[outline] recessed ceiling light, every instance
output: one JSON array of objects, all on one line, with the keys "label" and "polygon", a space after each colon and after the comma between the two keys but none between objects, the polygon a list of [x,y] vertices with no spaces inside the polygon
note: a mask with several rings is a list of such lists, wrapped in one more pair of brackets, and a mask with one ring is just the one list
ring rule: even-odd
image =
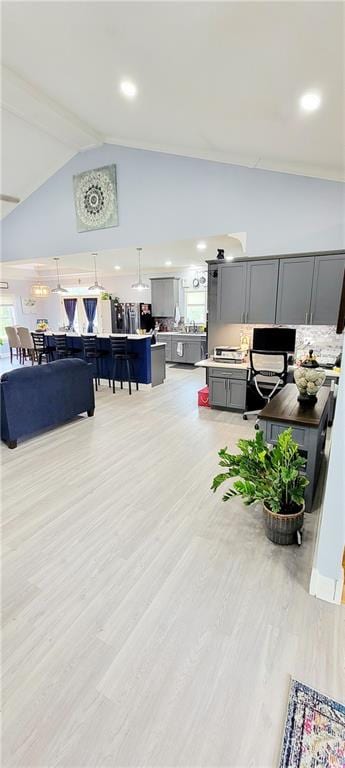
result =
[{"label": "recessed ceiling light", "polygon": [[119,270],[122,268],[118,265],[117,265],[115,266],[114,267],[115,270]]},{"label": "recessed ceiling light", "polygon": [[321,103],[321,97],[319,93],[314,91],[307,92],[302,95],[299,101],[301,109],[306,112],[311,112],[315,111],[320,107]]},{"label": "recessed ceiling light", "polygon": [[137,94],[137,87],[135,83],[129,80],[125,80],[120,83],[120,90],[121,92],[126,98],[131,99],[135,98]]},{"label": "recessed ceiling light", "polygon": [[171,266],[172,264],[172,262],[170,261],[166,261],[165,264],[165,266]]},{"label": "recessed ceiling light", "polygon": [[206,249],[207,249],[207,244],[203,241],[199,241],[201,242],[197,243],[197,246],[196,246],[198,250],[202,251]]},{"label": "recessed ceiling light", "polygon": [[225,260],[230,261],[231,261],[235,258],[234,257],[233,255],[226,255],[225,258]]}]

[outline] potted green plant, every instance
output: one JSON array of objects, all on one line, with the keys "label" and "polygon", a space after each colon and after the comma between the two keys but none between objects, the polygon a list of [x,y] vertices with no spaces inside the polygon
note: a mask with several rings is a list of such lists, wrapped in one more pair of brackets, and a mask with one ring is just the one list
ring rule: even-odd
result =
[{"label": "potted green plant", "polygon": [[300,456],[297,443],[293,440],[291,429],[287,429],[279,435],[276,446],[265,443],[262,431],[258,431],[252,440],[240,439],[237,445],[240,450],[239,454],[229,454],[226,448],[219,450],[220,466],[226,470],[215,477],[211,486],[214,492],[226,481],[233,478],[238,478],[222,497],[224,502],[235,496],[241,496],[247,506],[260,501],[263,507],[265,529],[267,537],[275,543],[284,544],[301,543],[301,529],[303,525],[304,509],[304,491],[308,481],[301,470],[307,462]]}]

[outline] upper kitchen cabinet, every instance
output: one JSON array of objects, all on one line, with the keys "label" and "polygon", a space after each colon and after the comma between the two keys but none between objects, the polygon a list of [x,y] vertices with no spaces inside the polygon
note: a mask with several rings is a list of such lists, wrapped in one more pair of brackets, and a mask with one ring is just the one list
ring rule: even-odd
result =
[{"label": "upper kitchen cabinet", "polygon": [[244,322],[245,312],[246,286],[246,263],[240,262],[221,266],[218,271],[218,321],[225,323],[239,323]]},{"label": "upper kitchen cabinet", "polygon": [[304,257],[280,259],[277,302],[276,323],[281,324],[303,325],[310,323],[310,310],[312,291],[314,268],[314,258],[306,256]]},{"label": "upper kitchen cabinet", "polygon": [[155,317],[174,317],[175,313],[175,309],[179,304],[179,279],[174,277],[165,277],[163,278],[151,278],[151,295],[152,315]]},{"label": "upper kitchen cabinet", "polygon": [[265,260],[234,263],[222,265],[219,270],[218,284],[218,320],[225,323],[275,323],[278,270],[278,260]]},{"label": "upper kitchen cabinet", "polygon": [[277,287],[279,265],[278,260],[271,260],[249,262],[246,266],[246,294],[245,323],[275,323],[276,309]]},{"label": "upper kitchen cabinet", "polygon": [[345,255],[323,255],[315,258],[315,262],[312,293],[310,318],[309,323],[316,325],[336,325],[338,316],[345,264]]}]

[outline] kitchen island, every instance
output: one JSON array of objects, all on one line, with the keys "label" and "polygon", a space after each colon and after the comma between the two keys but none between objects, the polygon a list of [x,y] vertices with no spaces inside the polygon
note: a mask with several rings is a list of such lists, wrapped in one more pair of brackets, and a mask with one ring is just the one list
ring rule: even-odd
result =
[{"label": "kitchen island", "polygon": [[[165,342],[160,342],[151,346],[151,337],[147,335],[129,334],[126,337],[128,341],[128,350],[136,355],[133,361],[134,372],[139,384],[149,384],[156,386],[164,382],[165,376]],[[97,337],[97,347],[103,353],[99,360],[99,364],[100,378],[109,379],[112,375],[113,363],[111,355],[109,335],[98,334]],[[74,357],[83,357],[81,336],[72,332],[66,332],[67,347],[72,350]],[[54,354],[54,341],[52,332],[46,332],[45,335],[48,346]],[[124,334],[111,334],[112,337],[124,338]],[[60,330],[56,335],[62,334]],[[95,334],[83,334],[86,336]]]}]

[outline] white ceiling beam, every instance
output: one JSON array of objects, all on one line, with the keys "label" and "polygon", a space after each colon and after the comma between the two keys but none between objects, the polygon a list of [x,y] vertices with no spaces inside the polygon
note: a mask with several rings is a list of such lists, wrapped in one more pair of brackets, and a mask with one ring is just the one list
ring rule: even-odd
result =
[{"label": "white ceiling beam", "polygon": [[67,110],[51,98],[8,68],[2,66],[2,89],[1,104],[2,108],[14,114],[19,118],[29,123],[65,145],[77,151],[84,150],[104,143],[104,137],[92,127],[82,121],[75,115]]}]

